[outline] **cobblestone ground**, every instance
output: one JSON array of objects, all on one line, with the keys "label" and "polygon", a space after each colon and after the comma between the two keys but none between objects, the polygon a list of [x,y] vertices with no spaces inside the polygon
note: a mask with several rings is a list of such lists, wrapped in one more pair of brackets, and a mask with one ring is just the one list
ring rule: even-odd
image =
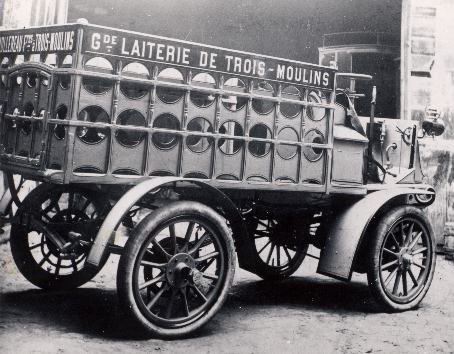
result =
[{"label": "cobblestone ground", "polygon": [[316,263],[311,259],[306,260],[301,270],[292,278],[277,285],[267,284],[251,274],[240,270],[236,274],[235,283],[226,303],[218,315],[206,326],[190,339],[169,341],[136,339],[120,316],[114,287],[117,258],[111,258],[106,268],[91,282],[72,292],[45,293],[26,282],[16,269],[12,261],[8,243],[0,246],[0,353],[109,353],[114,352],[231,353],[415,353],[454,352],[454,264],[439,256],[435,277],[430,291],[418,310],[395,314],[381,314],[369,296],[365,276],[356,276],[350,284],[315,275]]}]

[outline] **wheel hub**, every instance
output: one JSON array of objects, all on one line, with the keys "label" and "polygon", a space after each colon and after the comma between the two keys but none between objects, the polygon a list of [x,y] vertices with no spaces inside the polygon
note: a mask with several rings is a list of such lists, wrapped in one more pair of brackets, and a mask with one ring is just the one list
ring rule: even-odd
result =
[{"label": "wheel hub", "polygon": [[410,250],[405,247],[401,249],[398,256],[398,263],[400,268],[402,269],[406,269],[410,267],[413,262],[413,256],[410,252]]},{"label": "wheel hub", "polygon": [[[87,247],[90,243],[88,241],[93,232],[87,233],[85,240],[81,232],[83,231],[76,232],[75,229],[80,229],[80,224],[87,224],[88,215],[76,209],[71,210],[69,209],[63,209],[54,215],[51,219],[52,224],[47,226],[54,232],[58,234],[62,238],[65,243],[62,249],[58,250],[54,244],[50,242],[48,246],[55,255],[59,254],[64,259],[70,259],[75,256],[77,257],[87,252]],[[68,220],[68,218],[74,218],[74,220]],[[88,227],[84,231],[90,230]]]},{"label": "wheel hub", "polygon": [[406,267],[410,266],[413,262],[413,256],[411,254],[407,253],[406,253],[402,256],[402,260],[405,267]]},{"label": "wheel hub", "polygon": [[289,227],[289,225],[283,222],[278,222],[275,226],[270,228],[270,237],[275,244],[281,246],[288,245],[293,246],[295,242],[294,231],[292,227]]},{"label": "wheel hub", "polygon": [[193,258],[189,255],[185,253],[181,253],[173,256],[170,260],[166,268],[166,277],[170,285],[176,287],[183,287],[187,285],[193,281],[193,270],[195,267],[195,262]]}]

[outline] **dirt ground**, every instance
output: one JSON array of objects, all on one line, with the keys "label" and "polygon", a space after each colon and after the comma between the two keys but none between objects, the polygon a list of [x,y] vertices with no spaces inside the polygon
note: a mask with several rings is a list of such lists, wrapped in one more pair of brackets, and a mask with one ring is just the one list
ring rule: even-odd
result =
[{"label": "dirt ground", "polygon": [[18,272],[11,258],[8,243],[0,245],[0,353],[109,353],[113,352],[202,353],[415,353],[454,353],[454,263],[439,256],[435,277],[429,293],[418,310],[395,314],[380,313],[370,297],[364,276],[356,276],[350,284],[316,275],[316,261],[307,259],[300,270],[292,278],[277,285],[265,283],[255,276],[242,270],[237,271],[234,284],[226,303],[218,315],[200,331],[190,338],[171,341],[137,339],[119,313],[115,289],[115,275],[118,258],[112,256],[107,267],[92,281],[76,291],[46,293],[29,284]]}]

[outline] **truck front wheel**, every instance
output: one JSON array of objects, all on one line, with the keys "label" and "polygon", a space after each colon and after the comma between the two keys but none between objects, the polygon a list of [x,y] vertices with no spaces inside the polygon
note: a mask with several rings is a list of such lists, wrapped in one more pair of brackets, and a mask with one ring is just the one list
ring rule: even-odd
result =
[{"label": "truck front wheel", "polygon": [[369,254],[367,258],[368,280],[371,291],[376,301],[388,311],[402,311],[414,308],[419,304],[426,294],[430,286],[433,277],[435,266],[435,246],[433,232],[429,220],[421,210],[412,206],[400,206],[392,209],[383,216],[375,229],[374,238],[370,243]]}]

